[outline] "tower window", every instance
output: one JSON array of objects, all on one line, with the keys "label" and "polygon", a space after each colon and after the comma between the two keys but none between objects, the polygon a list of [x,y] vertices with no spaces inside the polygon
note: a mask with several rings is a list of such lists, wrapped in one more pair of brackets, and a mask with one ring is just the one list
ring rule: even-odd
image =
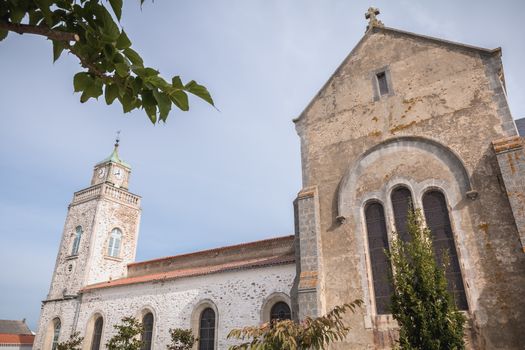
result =
[{"label": "tower window", "polygon": [[380,96],[386,95],[389,93],[389,89],[387,80],[386,73],[384,70],[383,72],[377,73],[376,76]]},{"label": "tower window", "polygon": [[77,255],[78,253],[80,243],[82,234],[83,233],[82,228],[81,226],[77,226],[76,229],[75,236],[72,249],[71,255]]},{"label": "tower window", "polygon": [[108,247],[107,255],[111,257],[119,257],[122,237],[122,232],[117,228],[116,228],[112,230],[109,242]]}]

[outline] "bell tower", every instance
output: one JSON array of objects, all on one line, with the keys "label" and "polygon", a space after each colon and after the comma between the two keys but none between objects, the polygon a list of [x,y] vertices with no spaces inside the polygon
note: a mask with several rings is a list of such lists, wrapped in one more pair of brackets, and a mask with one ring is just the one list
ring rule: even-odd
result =
[{"label": "bell tower", "polygon": [[131,166],[119,158],[119,142],[118,137],[111,155],[95,165],[90,186],[74,193],[72,200],[69,205],[49,292],[42,305],[38,331],[33,347],[35,349],[52,349],[53,331],[57,329],[69,330],[60,333],[60,341],[66,340],[70,330],[76,329],[77,315],[82,296],[81,291],[85,286],[126,276],[128,264],[135,260],[141,211],[140,204],[141,197],[128,191]]},{"label": "bell tower", "polygon": [[135,258],[141,210],[140,205],[140,197],[128,191],[131,166],[119,158],[119,140],[117,139],[112,152],[109,156],[95,165],[90,186],[84,189],[74,193],[72,201],[69,206],[48,298],[55,299],[74,297],[82,287],[90,284],[125,277],[127,264],[133,262]]}]

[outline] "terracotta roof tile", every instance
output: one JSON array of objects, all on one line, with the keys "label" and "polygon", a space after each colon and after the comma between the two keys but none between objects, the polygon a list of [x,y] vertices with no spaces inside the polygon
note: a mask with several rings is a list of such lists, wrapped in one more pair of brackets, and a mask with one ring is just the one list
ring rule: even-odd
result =
[{"label": "terracotta roof tile", "polygon": [[152,263],[153,262],[159,262],[165,260],[169,260],[176,259],[184,257],[189,257],[211,253],[217,252],[218,253],[225,251],[229,251],[238,250],[241,248],[262,246],[276,242],[282,241],[284,245],[285,244],[290,241],[293,241],[295,235],[288,235],[261,240],[242,243],[234,245],[226,246],[199,251],[170,256],[143,261],[128,264],[128,266],[134,266]]},{"label": "terracotta roof tile", "polygon": [[6,334],[0,333],[0,344],[33,344],[35,336],[36,335],[30,335],[24,334],[26,335],[12,334]]},{"label": "terracotta roof tile", "polygon": [[24,321],[18,320],[0,320],[0,334],[32,334],[31,330],[28,327]]},{"label": "terracotta roof tile", "polygon": [[220,264],[214,265],[209,265],[195,268],[181,269],[164,272],[156,273],[140,276],[124,278],[95,284],[84,287],[81,292],[85,292],[98,289],[158,281],[171,280],[186,277],[191,277],[204,275],[222,272],[263,267],[268,266],[295,263],[295,256],[292,254],[259,258],[248,259]]}]

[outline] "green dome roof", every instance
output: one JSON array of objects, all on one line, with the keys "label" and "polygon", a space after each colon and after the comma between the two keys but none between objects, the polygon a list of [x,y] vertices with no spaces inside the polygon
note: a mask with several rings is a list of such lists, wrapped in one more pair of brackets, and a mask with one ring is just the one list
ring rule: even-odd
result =
[{"label": "green dome roof", "polygon": [[112,153],[111,153],[109,157],[108,157],[96,164],[98,165],[111,162],[121,165],[127,168],[131,169],[131,166],[127,163],[120,159],[119,155],[118,154],[118,143],[116,143]]}]

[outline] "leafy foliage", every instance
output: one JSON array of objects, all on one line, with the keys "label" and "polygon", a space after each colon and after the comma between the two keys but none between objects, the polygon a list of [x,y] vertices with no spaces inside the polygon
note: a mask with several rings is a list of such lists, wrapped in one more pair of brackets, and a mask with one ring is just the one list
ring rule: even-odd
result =
[{"label": "leafy foliage", "polygon": [[122,13],[123,0],[109,0],[109,4],[101,0],[0,0],[0,41],[6,38],[9,31],[21,34],[28,33],[44,36],[53,41],[53,61],[57,60],[65,49],[76,56],[85,70],[76,74],[73,80],[75,92],[81,93],[80,100],[83,104],[91,98],[97,98],[104,94],[105,101],[109,105],[118,100],[122,106],[124,113],[140,108],[144,109],[152,124],[161,121],[165,122],[173,105],[183,111],[189,110],[188,93],[195,95],[213,105],[213,100],[207,89],[193,80],[183,84],[179,76],[174,76],[169,82],[162,78],[156,69],[145,66],[141,55],[131,48],[132,44],[126,33],[119,25]]},{"label": "leafy foliage", "polygon": [[356,308],[362,305],[362,300],[356,300],[352,302],[338,306],[324,316],[315,318],[307,317],[300,323],[290,320],[282,320],[266,323],[260,326],[246,327],[242,329],[234,329],[229,333],[228,338],[239,339],[243,341],[241,344],[232,346],[228,349],[233,350],[287,350],[310,349],[315,350],[324,349],[330,343],[344,339],[350,329],[344,324],[343,320],[344,312],[349,311],[354,312]]},{"label": "leafy foliage", "polygon": [[393,316],[398,322],[400,326],[400,348],[404,350],[459,350],[465,348],[463,337],[465,318],[457,309],[454,302],[447,290],[447,283],[444,267],[437,264],[433,254],[431,231],[422,225],[422,213],[418,210],[409,212],[408,223],[408,230],[411,238],[409,242],[403,242],[396,234],[393,241],[389,258],[392,264],[394,272],[393,276],[394,292],[392,296],[392,308]]},{"label": "leafy foliage", "polygon": [[58,343],[57,346],[57,350],[81,350],[81,345],[83,341],[84,338],[79,336],[81,332],[76,332],[71,334],[69,339],[67,341]]},{"label": "leafy foliage", "polygon": [[171,339],[171,343],[167,346],[168,350],[192,350],[193,346],[198,339],[194,337],[193,332],[189,329],[174,328],[176,329],[170,329],[169,331]]},{"label": "leafy foliage", "polygon": [[117,334],[110,339],[106,345],[108,350],[140,350],[143,344],[142,339],[141,341],[140,336],[143,332],[143,324],[133,317],[125,317],[121,320],[121,324],[114,325],[114,327],[117,331]]}]

